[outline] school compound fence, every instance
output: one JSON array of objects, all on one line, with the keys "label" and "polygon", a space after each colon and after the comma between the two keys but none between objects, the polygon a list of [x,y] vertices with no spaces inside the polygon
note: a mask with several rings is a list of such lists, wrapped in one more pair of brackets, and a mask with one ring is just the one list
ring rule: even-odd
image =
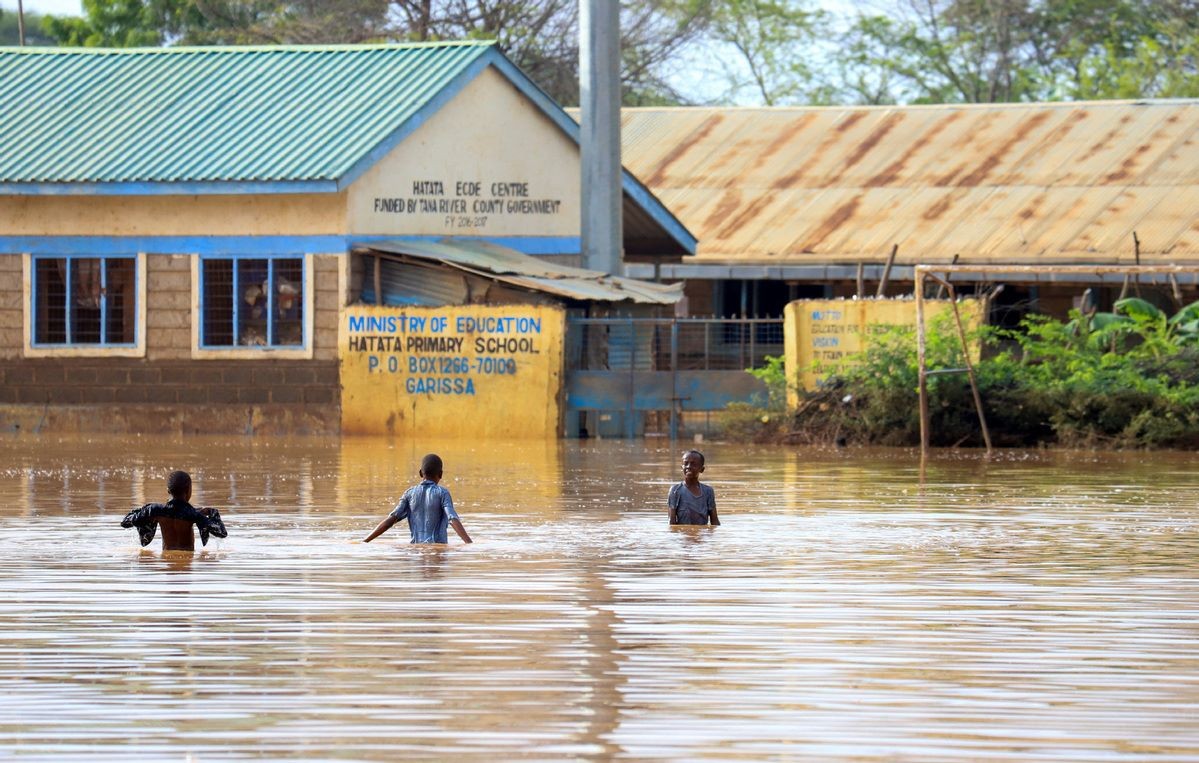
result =
[{"label": "school compound fence", "polygon": [[634,437],[652,430],[657,422],[665,421],[671,437],[679,437],[681,424],[695,419],[687,414],[703,413],[704,429],[708,428],[710,412],[722,410],[730,403],[764,400],[766,387],[747,370],[764,366],[767,356],[783,355],[783,323],[782,319],[742,318],[568,318],[566,349],[567,436],[596,435]]}]

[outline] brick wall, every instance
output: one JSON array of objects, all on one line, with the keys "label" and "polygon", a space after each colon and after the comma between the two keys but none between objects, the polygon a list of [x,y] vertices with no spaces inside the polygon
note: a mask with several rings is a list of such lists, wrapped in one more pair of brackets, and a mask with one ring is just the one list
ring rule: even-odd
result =
[{"label": "brick wall", "polygon": [[338,349],[339,287],[339,258],[346,255],[319,255],[314,258],[313,270],[315,307],[313,328],[314,350],[314,360],[337,362],[339,356]]},{"label": "brick wall", "polygon": [[18,255],[0,254],[0,359],[20,357],[23,348],[22,335],[22,297],[23,293],[22,258]]},{"label": "brick wall", "polygon": [[240,405],[281,404],[336,405],[339,395],[337,362],[323,361],[143,361],[138,359],[102,358],[0,360],[0,404],[151,404]]},{"label": "brick wall", "polygon": [[340,407],[338,351],[338,255],[323,255],[314,257],[313,360],[247,359],[192,359],[191,299],[192,257],[184,255],[148,255],[146,263],[146,358],[97,357],[22,358],[22,276],[20,256],[0,255],[0,406],[91,407],[99,410],[62,419],[69,426],[104,426],[103,406],[122,406],[108,418],[153,423],[153,416],[138,416],[137,409],[157,414],[163,405],[179,408],[204,432],[202,410],[214,412],[211,431],[224,431],[246,411],[261,417],[266,410],[298,422],[307,431],[335,431]]}]

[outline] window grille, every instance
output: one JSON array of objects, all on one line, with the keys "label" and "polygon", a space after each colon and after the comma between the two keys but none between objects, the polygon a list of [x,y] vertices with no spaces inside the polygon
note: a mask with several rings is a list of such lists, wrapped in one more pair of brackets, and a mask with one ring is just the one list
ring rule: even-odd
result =
[{"label": "window grille", "polygon": [[136,342],[137,304],[137,273],[134,257],[69,257],[35,256],[33,260],[31,293],[33,301],[32,319],[32,346],[37,347],[92,346],[109,347],[133,347]]},{"label": "window grille", "polygon": [[303,258],[204,258],[201,270],[201,344],[203,348],[252,347],[304,347],[304,275]]}]

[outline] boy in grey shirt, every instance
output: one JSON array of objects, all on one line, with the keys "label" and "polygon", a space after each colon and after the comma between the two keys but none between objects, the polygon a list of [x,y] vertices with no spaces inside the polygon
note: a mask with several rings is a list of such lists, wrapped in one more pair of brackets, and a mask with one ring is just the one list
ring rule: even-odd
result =
[{"label": "boy in grey shirt", "polygon": [[362,542],[369,542],[389,529],[397,522],[407,518],[411,534],[411,543],[447,543],[447,526],[451,525],[465,544],[472,542],[455,511],[449,491],[438,484],[443,476],[443,462],[437,454],[428,454],[423,458],[419,474],[423,478],[421,483],[407,490],[395,508]]},{"label": "boy in grey shirt", "polygon": [[706,525],[710,522],[714,526],[720,525],[716,507],[713,488],[699,482],[699,476],[705,469],[705,460],[703,454],[696,450],[689,450],[683,454],[682,465],[684,480],[672,486],[668,496],[668,505],[670,513],[670,524],[695,525]]}]

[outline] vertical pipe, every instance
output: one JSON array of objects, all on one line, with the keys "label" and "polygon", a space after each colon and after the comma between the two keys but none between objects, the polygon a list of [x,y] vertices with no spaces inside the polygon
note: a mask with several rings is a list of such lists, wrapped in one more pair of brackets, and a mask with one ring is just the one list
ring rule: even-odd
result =
[{"label": "vertical pipe", "polygon": [[375,305],[383,305],[382,293],[381,274],[381,256],[375,255],[373,259],[373,274]]},{"label": "vertical pipe", "polygon": [[619,3],[612,0],[580,0],[580,57],[582,249],[586,268],[618,275],[622,247],[620,128],[620,62]]},{"label": "vertical pipe", "polygon": [[18,32],[18,40],[20,48],[26,45],[25,23],[23,7],[23,0],[17,0]]},{"label": "vertical pipe", "polygon": [[857,262],[856,279],[856,290],[855,294],[856,298],[861,299],[864,297],[864,262]]},{"label": "vertical pipe", "polygon": [[626,439],[632,440],[635,435],[634,418],[634,411],[636,352],[636,327],[631,316],[628,321],[630,336],[629,367],[629,384],[626,405],[625,425]]},{"label": "vertical pipe", "polygon": [[738,329],[739,370],[743,370],[746,366],[745,357],[745,326],[744,319],[746,318],[748,310],[748,281],[741,280],[740,317],[742,320],[736,324]]},{"label": "vertical pipe", "polygon": [[66,266],[66,283],[64,284],[65,316],[64,336],[67,344],[73,344],[73,321],[72,298],[73,268],[73,259],[68,257],[65,262]]},{"label": "vertical pipe", "polygon": [[29,333],[28,341],[31,347],[36,344],[37,332],[37,326],[43,322],[43,305],[39,297],[38,258],[30,256],[30,299],[31,319],[29,323]]},{"label": "vertical pipe", "polygon": [[239,266],[240,260],[236,259],[231,260],[233,291],[232,329],[231,333],[232,343],[236,347],[239,343],[239,319],[241,295],[241,290],[239,287]]},{"label": "vertical pipe", "polygon": [[758,325],[755,320],[754,322],[749,323],[749,336],[750,340],[749,357],[749,367],[756,367],[756,330]]},{"label": "vertical pipe", "polygon": [[918,379],[919,399],[921,456],[922,460],[927,456],[929,445],[929,412],[925,358],[926,349],[924,289],[924,272],[917,267],[914,273],[914,282],[916,309]]},{"label": "vertical pipe", "polygon": [[107,344],[107,309],[108,305],[107,288],[107,259],[99,258],[100,276],[100,298],[99,302],[100,310],[100,324],[99,341],[101,345]]},{"label": "vertical pipe", "polygon": [[267,279],[264,289],[266,300],[266,346],[271,347],[275,345],[274,336],[274,323],[273,296],[275,289],[275,266],[276,260],[270,258],[267,262],[268,266]]},{"label": "vertical pipe", "polygon": [[704,371],[710,370],[710,335],[711,321],[704,321]]},{"label": "vertical pipe", "polygon": [[670,437],[672,442],[678,439],[679,412],[680,402],[678,394],[678,348],[679,344],[678,337],[679,321],[675,317],[671,323],[671,358],[672,380],[670,426]]}]

